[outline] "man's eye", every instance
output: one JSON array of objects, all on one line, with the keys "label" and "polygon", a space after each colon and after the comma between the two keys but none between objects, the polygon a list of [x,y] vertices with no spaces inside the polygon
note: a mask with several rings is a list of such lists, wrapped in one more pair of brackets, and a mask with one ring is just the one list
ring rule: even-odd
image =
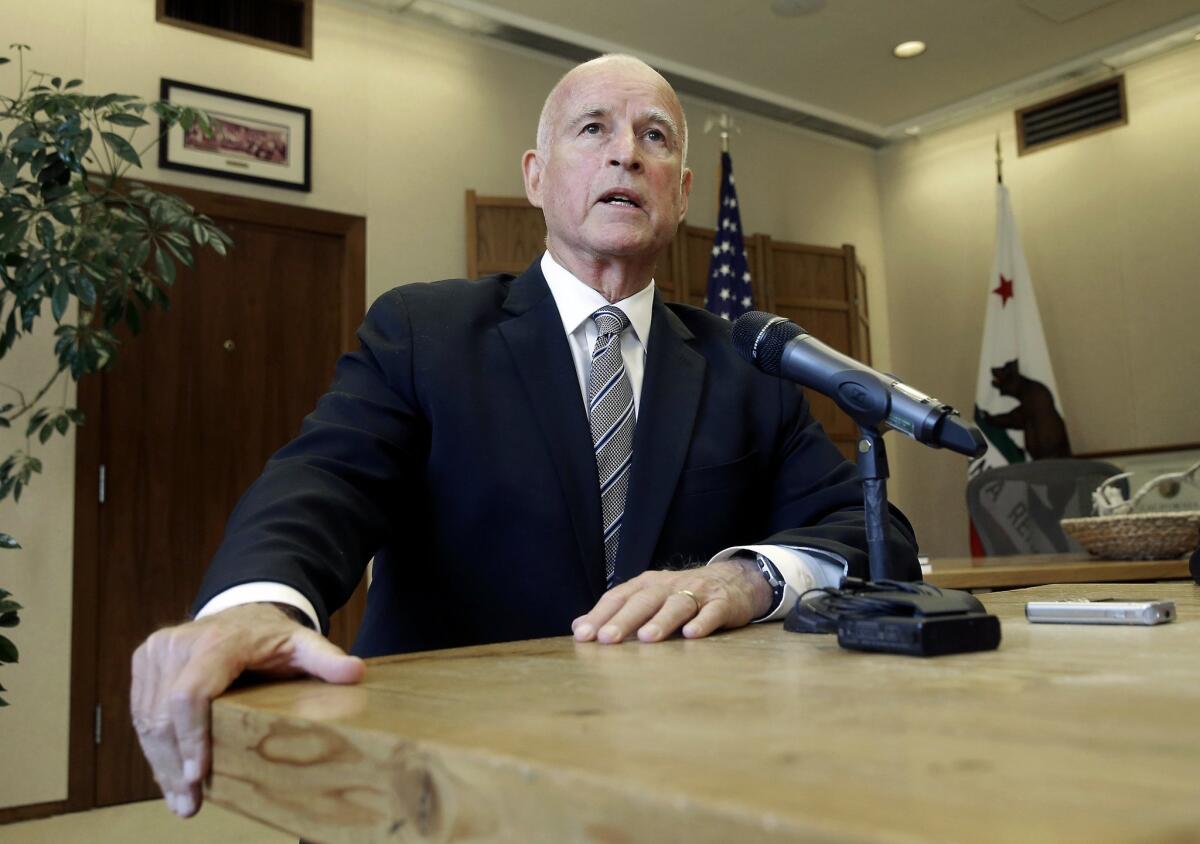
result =
[{"label": "man's eye", "polygon": [[647,130],[646,137],[650,140],[656,142],[662,142],[666,140],[665,134],[659,130],[655,129]]},{"label": "man's eye", "polygon": [[594,135],[599,134],[602,128],[600,124],[596,123],[589,123],[583,127],[583,132],[585,133]]}]

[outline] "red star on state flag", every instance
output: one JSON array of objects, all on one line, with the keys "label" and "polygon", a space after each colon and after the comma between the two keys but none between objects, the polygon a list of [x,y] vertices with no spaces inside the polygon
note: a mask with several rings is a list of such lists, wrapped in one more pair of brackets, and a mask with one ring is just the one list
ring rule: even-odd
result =
[{"label": "red star on state flag", "polygon": [[991,292],[1000,295],[1002,302],[1002,307],[1006,305],[1008,300],[1013,297],[1013,284],[1011,279],[1005,278],[1001,273],[999,286]]}]

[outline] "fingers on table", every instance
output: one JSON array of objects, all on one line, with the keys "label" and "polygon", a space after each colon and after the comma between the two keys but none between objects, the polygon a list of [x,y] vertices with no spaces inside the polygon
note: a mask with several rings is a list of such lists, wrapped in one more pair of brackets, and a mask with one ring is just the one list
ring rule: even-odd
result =
[{"label": "fingers on table", "polygon": [[[606,621],[602,621],[596,635],[597,641],[607,644],[615,644],[621,642],[648,622],[664,609],[668,603],[675,603],[674,598],[683,597],[686,604],[693,604],[686,596],[672,596],[668,589],[660,585],[648,585],[634,591],[626,597],[620,608]],[[676,605],[675,612],[679,611]]]},{"label": "fingers on table", "polygon": [[577,641],[584,642],[596,639],[598,630],[613,618],[623,606],[628,596],[636,591],[636,587],[632,587],[630,583],[626,583],[606,592],[589,612],[575,619],[572,623],[572,630]]},{"label": "fingers on table", "polygon": [[315,631],[307,629],[299,629],[292,635],[293,661],[294,668],[304,673],[330,683],[344,684],[355,683],[361,679],[365,670],[365,664],[361,658],[347,655],[343,650]]},{"label": "fingers on table", "polygon": [[207,702],[189,701],[189,695],[179,684],[180,672],[186,665],[190,647],[179,641],[172,629],[157,632],[135,652],[133,660],[133,683],[131,689],[131,715],[141,746],[170,809],[181,816],[189,816],[198,811],[200,803],[200,783],[207,765]]},{"label": "fingers on table", "polygon": [[637,630],[638,639],[644,642],[656,642],[668,637],[697,617],[702,611],[702,601],[694,590],[680,589],[669,593],[656,613]]}]

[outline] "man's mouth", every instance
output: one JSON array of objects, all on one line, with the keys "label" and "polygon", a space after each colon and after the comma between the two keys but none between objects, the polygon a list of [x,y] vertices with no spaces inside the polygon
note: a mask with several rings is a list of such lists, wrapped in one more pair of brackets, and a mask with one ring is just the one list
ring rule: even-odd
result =
[{"label": "man's mouth", "polygon": [[640,196],[634,192],[622,190],[611,190],[602,195],[599,201],[601,203],[620,207],[641,208],[642,206]]}]

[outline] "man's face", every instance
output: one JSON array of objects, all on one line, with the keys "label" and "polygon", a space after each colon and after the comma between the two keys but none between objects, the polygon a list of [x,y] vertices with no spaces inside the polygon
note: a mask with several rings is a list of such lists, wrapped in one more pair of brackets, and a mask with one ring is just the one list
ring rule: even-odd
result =
[{"label": "man's face", "polygon": [[692,173],[682,170],[683,116],[677,98],[662,79],[645,68],[616,61],[586,68],[566,81],[549,116],[549,133],[542,150],[527,153],[524,161],[527,195],[534,205],[543,208],[552,254],[568,263],[603,261],[616,258],[653,258],[669,243],[686,211]]}]

